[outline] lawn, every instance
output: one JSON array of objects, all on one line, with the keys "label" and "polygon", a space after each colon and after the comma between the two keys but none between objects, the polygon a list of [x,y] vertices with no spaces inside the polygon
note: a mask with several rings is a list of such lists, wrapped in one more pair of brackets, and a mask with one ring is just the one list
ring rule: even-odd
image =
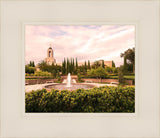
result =
[{"label": "lawn", "polygon": [[[131,75],[131,76],[126,75],[128,76],[124,76],[124,79],[133,80],[135,79],[135,76]],[[118,76],[109,76],[110,79],[118,79]]]}]

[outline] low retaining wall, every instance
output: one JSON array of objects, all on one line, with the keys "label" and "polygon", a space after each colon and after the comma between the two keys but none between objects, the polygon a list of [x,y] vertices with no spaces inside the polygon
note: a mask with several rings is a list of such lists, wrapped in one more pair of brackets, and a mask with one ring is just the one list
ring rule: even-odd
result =
[{"label": "low retaining wall", "polygon": [[[83,78],[82,79],[83,81],[88,82],[93,82],[94,83],[101,82],[100,79],[93,79],[87,78],[89,79],[85,78],[87,79]],[[115,82],[118,83],[118,79],[102,79],[102,82],[111,83]],[[133,85],[133,81],[131,80],[125,80],[125,83],[126,81],[129,85]]]},{"label": "low retaining wall", "polygon": [[[72,80],[73,79],[77,79],[77,75],[71,75]],[[62,79],[67,79],[68,76],[66,74],[65,76],[61,76]]]},{"label": "low retaining wall", "polygon": [[52,79],[54,77],[48,77],[50,76],[46,77],[48,76],[25,76],[25,78],[34,79]]},{"label": "low retaining wall", "polygon": [[57,79],[38,79],[34,80],[25,80],[25,84],[27,85],[40,84],[49,83],[57,81]]},{"label": "low retaining wall", "polygon": [[[52,83],[57,81],[57,79],[38,79],[34,80],[25,80],[26,85],[41,84],[47,83],[51,83],[52,81]],[[100,79],[96,79],[86,78],[82,78],[82,80],[86,82],[90,82],[95,83],[100,82]],[[110,83],[108,84],[113,83],[115,83],[113,82],[118,83],[118,79],[102,79],[102,83],[105,82],[106,83]],[[126,80],[124,81],[128,83],[128,85],[133,85],[133,81],[131,80]],[[64,79],[60,80],[63,81],[63,80]],[[76,80],[77,82],[77,79]]]}]

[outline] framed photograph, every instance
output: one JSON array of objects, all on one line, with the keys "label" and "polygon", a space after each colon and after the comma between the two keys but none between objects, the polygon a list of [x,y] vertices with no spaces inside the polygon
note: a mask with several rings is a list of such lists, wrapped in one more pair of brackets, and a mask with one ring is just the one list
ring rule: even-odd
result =
[{"label": "framed photograph", "polygon": [[42,0],[19,1],[1,0],[1,46],[0,50],[1,54],[1,110],[0,114],[1,126],[1,137],[5,138],[10,137],[91,137],[148,137],[156,138],[160,137],[159,128],[159,80],[160,76],[159,71],[159,14],[160,6],[158,0],[148,0],[138,1],[134,0],[124,1],[112,1],[108,0],[100,1],[85,1],[73,0],[60,1],[52,0],[48,1]]},{"label": "framed photograph", "polygon": [[81,112],[90,113],[105,113],[103,112],[112,113],[135,113],[135,25],[118,25],[113,25],[48,25],[25,25],[25,112],[28,113],[53,113],[57,112],[62,113],[68,112],[77,113]]}]

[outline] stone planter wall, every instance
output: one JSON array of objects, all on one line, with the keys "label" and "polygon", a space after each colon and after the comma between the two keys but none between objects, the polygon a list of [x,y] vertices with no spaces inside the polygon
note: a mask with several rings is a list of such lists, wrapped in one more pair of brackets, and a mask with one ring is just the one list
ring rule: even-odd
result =
[{"label": "stone planter wall", "polygon": [[[86,82],[91,82],[95,83],[100,82],[100,79],[84,78],[81,79]],[[118,83],[118,79],[102,79],[102,84],[103,82],[110,83],[114,83],[114,82]],[[131,80],[125,80],[129,85],[133,85],[133,81]]]},{"label": "stone planter wall", "polygon": [[40,84],[49,83],[57,81],[57,79],[37,79],[35,80],[25,80],[26,85]]}]

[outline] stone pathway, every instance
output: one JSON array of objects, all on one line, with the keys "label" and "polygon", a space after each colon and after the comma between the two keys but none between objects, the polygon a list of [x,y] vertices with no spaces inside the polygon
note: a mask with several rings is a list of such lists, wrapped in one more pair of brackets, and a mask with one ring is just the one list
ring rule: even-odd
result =
[{"label": "stone pathway", "polygon": [[48,83],[46,84],[40,84],[30,85],[26,85],[25,88],[25,92],[31,92],[33,90],[43,89],[45,86],[53,84],[57,84],[55,83]]},{"label": "stone pathway", "polygon": [[118,86],[115,84],[107,84],[95,83],[82,83],[85,84],[89,84],[93,85],[97,87],[106,86]]}]

